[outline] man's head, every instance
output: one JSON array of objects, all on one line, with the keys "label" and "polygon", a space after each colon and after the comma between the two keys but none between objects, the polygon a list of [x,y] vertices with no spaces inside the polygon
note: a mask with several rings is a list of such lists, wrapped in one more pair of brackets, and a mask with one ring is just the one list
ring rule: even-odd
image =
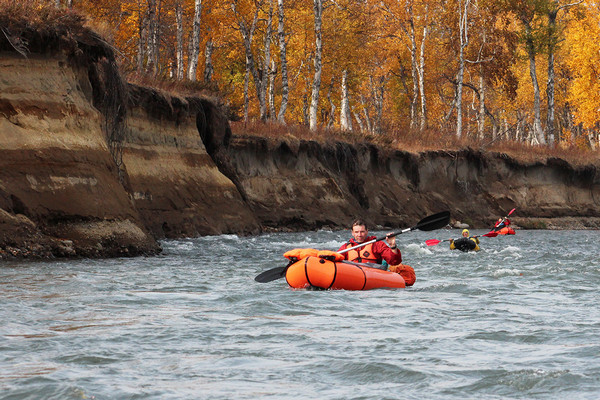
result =
[{"label": "man's head", "polygon": [[469,236],[469,232],[468,229],[463,229],[462,234],[463,237],[467,237]]},{"label": "man's head", "polygon": [[367,226],[365,222],[359,219],[358,219],[353,222],[352,227],[352,235],[354,239],[357,243],[361,243],[365,241],[368,236],[368,231]]}]

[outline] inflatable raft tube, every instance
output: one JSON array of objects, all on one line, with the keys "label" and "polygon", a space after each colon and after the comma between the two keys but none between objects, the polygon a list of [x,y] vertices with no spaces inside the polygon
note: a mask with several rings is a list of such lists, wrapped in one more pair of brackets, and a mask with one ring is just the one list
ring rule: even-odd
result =
[{"label": "inflatable raft tube", "polygon": [[287,270],[286,275],[286,279],[289,285],[294,288],[315,288],[339,290],[367,290],[379,288],[405,288],[406,284],[404,279],[400,274],[371,267],[364,263],[358,263],[347,261],[342,261],[336,262],[313,256],[309,256],[301,259],[290,266]]},{"label": "inflatable raft tube", "polygon": [[505,227],[501,229],[496,232],[500,235],[513,235],[515,234],[515,230],[511,227]]},{"label": "inflatable raft tube", "polygon": [[466,237],[465,237],[454,240],[454,247],[459,250],[465,252],[471,251],[475,249],[477,245],[474,240],[472,240]]}]

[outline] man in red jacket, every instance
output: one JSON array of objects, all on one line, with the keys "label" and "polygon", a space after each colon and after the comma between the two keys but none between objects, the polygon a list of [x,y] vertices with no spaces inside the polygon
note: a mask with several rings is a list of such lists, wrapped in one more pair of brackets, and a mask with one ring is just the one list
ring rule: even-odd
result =
[{"label": "man in red jacket", "polygon": [[[396,245],[396,238],[394,236],[386,238],[387,245],[382,241],[377,241],[356,249],[343,253],[347,260],[352,261],[373,263],[382,264],[383,259],[390,265],[396,265],[402,262],[401,254]],[[353,222],[351,230],[352,234],[352,238],[346,243],[342,245],[338,251],[341,251],[368,241],[375,239],[377,236],[369,236],[366,223],[359,219]]]}]

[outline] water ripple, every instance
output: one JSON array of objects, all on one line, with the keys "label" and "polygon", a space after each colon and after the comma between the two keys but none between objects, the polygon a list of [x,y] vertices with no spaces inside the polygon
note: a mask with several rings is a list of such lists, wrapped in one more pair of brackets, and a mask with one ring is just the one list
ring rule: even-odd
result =
[{"label": "water ripple", "polygon": [[0,319],[0,399],[251,399],[262,398],[285,399],[308,398],[331,399],[535,399],[562,398],[597,399],[600,388],[599,340],[600,310],[597,306],[597,288],[600,284],[596,231],[520,231],[513,237],[482,238],[480,253],[452,252],[444,245],[426,247],[425,240],[453,236],[448,232],[415,232],[397,237],[405,263],[413,266],[418,276],[414,288],[362,292],[290,290],[284,279],[261,285],[252,279],[262,271],[287,264],[282,254],[293,247],[307,247],[334,250],[349,237],[347,232],[324,232],[276,233],[247,238],[231,235],[164,241],[162,256],[127,259],[26,262],[6,262],[0,266]]}]

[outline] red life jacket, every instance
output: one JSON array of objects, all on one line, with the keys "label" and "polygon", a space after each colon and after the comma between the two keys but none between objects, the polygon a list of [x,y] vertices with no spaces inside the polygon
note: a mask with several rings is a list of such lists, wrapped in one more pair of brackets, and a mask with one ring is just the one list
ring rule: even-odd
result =
[{"label": "red life jacket", "polygon": [[[378,263],[382,261],[373,254],[373,243],[369,243],[363,247],[358,248],[347,252],[347,259],[350,261],[365,262]],[[344,246],[348,248],[359,245],[352,240]],[[371,238],[367,238],[367,242],[368,240]]]}]

